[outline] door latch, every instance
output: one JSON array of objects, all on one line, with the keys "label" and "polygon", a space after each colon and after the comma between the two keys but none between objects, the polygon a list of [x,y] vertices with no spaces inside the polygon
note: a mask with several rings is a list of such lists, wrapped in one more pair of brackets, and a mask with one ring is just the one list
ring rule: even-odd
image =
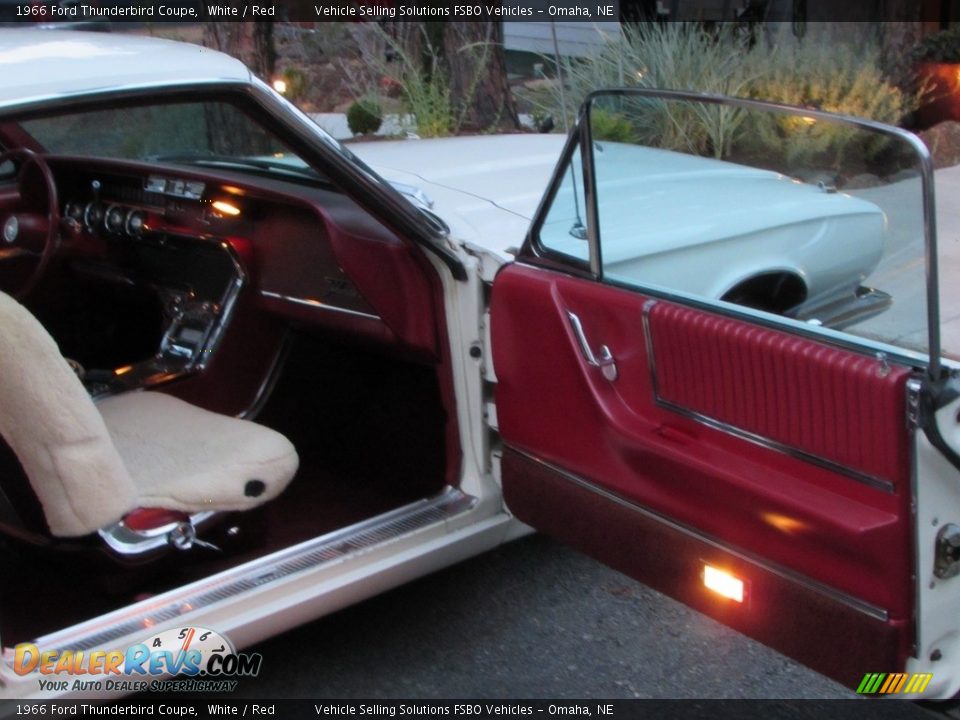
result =
[{"label": "door latch", "polygon": [[941,579],[947,579],[960,574],[960,526],[951,523],[943,526],[937,534],[935,552],[934,572],[935,576]]},{"label": "door latch", "polygon": [[615,360],[608,346],[601,344],[598,356],[593,353],[585,334],[581,321],[575,313],[568,311],[567,315],[583,355],[588,365],[600,368],[604,378],[611,382],[615,381],[618,376],[618,372]]}]

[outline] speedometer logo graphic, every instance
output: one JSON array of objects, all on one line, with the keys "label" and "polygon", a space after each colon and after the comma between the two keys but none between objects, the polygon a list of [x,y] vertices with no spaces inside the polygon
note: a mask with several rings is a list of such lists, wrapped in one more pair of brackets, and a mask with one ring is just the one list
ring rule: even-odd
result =
[{"label": "speedometer logo graphic", "polygon": [[196,664],[202,674],[212,670],[209,663],[216,657],[220,658],[236,655],[234,646],[226,637],[215,631],[203,627],[189,626],[180,628],[175,628],[163,631],[149,638],[145,643],[152,652],[170,652],[175,657],[197,657],[199,652],[200,661]]}]

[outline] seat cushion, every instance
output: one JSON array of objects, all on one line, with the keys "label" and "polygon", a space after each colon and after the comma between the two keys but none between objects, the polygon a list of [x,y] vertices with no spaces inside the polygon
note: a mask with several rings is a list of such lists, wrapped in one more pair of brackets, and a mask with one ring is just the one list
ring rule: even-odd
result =
[{"label": "seat cushion", "polygon": [[107,398],[97,404],[112,440],[136,488],[137,505],[195,512],[207,510],[247,510],[275,497],[289,484],[298,467],[298,456],[292,444],[281,434],[252,422],[210,412],[163,393],[153,392],[133,392]]}]

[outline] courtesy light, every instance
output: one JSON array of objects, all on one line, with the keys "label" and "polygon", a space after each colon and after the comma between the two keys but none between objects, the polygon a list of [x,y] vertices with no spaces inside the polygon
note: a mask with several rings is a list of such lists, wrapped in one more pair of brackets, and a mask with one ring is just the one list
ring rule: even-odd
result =
[{"label": "courtesy light", "polygon": [[222,215],[231,216],[238,216],[241,212],[239,208],[231,203],[221,200],[217,200],[212,203],[212,208]]},{"label": "courtesy light", "polygon": [[744,582],[727,572],[708,565],[704,565],[703,576],[703,581],[706,588],[726,598],[742,603],[744,599]]}]

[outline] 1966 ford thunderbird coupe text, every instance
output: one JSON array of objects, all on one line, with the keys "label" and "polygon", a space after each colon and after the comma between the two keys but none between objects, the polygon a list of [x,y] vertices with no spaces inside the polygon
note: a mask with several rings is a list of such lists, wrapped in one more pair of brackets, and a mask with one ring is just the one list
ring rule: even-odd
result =
[{"label": "1966 ford thunderbird coupe text", "polygon": [[[233,59],[196,46],[142,38],[0,31],[0,567],[0,696],[54,696],[71,687],[37,683],[40,661],[124,647],[198,627],[213,629],[241,647],[539,528],[848,685],[872,670],[932,673],[924,698],[960,693],[960,394],[953,362],[941,352],[931,162],[919,139],[898,129],[849,118],[743,100],[665,91],[609,90],[589,97],[569,138],[531,135],[340,145]],[[716,114],[735,119],[736,134],[717,143],[696,124]],[[604,136],[611,114],[654,142]],[[649,132],[667,115],[686,129],[678,136]],[[75,601],[40,605],[29,598],[68,596]]]}]

